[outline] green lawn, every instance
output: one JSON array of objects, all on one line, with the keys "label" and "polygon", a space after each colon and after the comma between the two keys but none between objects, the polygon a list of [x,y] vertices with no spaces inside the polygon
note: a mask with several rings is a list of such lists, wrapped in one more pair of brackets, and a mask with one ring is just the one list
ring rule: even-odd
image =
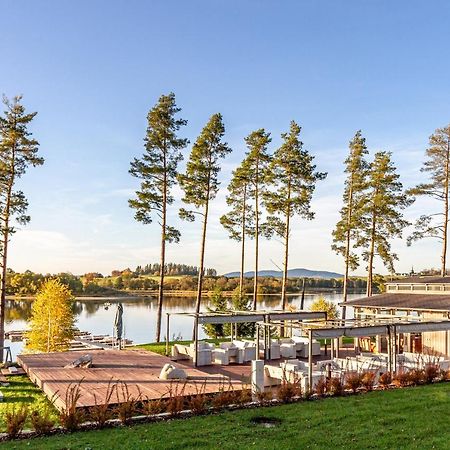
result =
[{"label": "green lawn", "polygon": [[[8,387],[0,387],[0,391],[4,394],[4,399],[2,403],[0,403],[0,428],[3,432],[5,428],[4,415],[8,409],[18,405],[20,403],[27,405],[30,412],[38,409],[41,413],[48,408],[53,419],[57,420],[57,413],[45,396],[42,391],[33,384],[31,382],[27,376],[9,376],[8,380],[10,384]],[[26,428],[32,428],[28,420]]]},{"label": "green lawn", "polygon": [[[166,348],[166,342],[161,342],[159,343],[153,343],[137,345],[129,348],[131,349],[140,350],[148,350],[165,356]],[[188,345],[194,341],[169,341],[169,349],[171,349],[174,344],[179,344]],[[222,338],[224,339],[202,339],[202,341],[206,341],[211,343],[218,344],[218,343],[228,341],[229,339]]]},{"label": "green lawn", "polygon": [[[42,449],[155,449],[218,448],[222,449],[253,448],[262,449],[327,448],[365,448],[390,449],[411,448],[424,449],[431,448],[448,449],[450,440],[450,382],[420,387],[372,393],[362,395],[305,402],[288,405],[230,412],[214,415],[120,428],[55,436],[27,441],[19,441],[0,444],[0,448],[21,449],[25,448]],[[255,416],[279,419],[280,423],[272,429],[251,423]]]}]

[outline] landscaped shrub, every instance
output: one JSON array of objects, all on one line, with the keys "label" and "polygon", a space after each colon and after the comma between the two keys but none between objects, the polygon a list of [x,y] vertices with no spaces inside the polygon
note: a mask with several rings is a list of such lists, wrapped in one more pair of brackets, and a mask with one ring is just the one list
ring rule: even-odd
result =
[{"label": "landscaped shrub", "polygon": [[336,396],[342,395],[344,391],[344,386],[340,378],[338,377],[331,377],[328,382],[327,390],[331,395]]},{"label": "landscaped shrub", "polygon": [[425,374],[423,370],[417,368],[415,369],[411,369],[408,373],[409,380],[410,384],[414,385],[418,385],[423,383],[424,382]]},{"label": "landscaped shrub", "polygon": [[146,416],[150,416],[158,414],[160,414],[166,411],[166,403],[164,400],[160,399],[154,400],[150,400],[147,396],[147,401],[143,402],[141,407],[142,413],[146,415]]},{"label": "landscaped shrub", "polygon": [[97,398],[94,392],[94,396],[95,405],[90,409],[89,414],[90,419],[100,428],[103,428],[108,420],[112,418],[111,399],[118,384],[113,384],[111,379],[108,384],[108,385],[104,402],[100,404],[97,403]]},{"label": "landscaped shrub", "polygon": [[431,363],[425,366],[424,373],[424,378],[426,383],[431,383],[438,377],[439,373],[439,366],[435,364]]},{"label": "landscaped shrub", "polygon": [[293,398],[301,395],[300,379],[296,379],[292,382],[288,381],[284,381],[279,387],[277,393],[278,399],[283,402],[290,402]]},{"label": "landscaped shrub", "polygon": [[271,390],[267,390],[267,391],[263,389],[264,390],[259,390],[255,393],[256,399],[261,405],[263,405],[270,401],[273,397],[272,391]]},{"label": "landscaped shrub", "polygon": [[66,392],[65,397],[65,407],[60,413],[60,422],[63,427],[64,428],[69,431],[75,431],[84,420],[85,416],[84,411],[80,408],[76,408],[81,395],[80,387],[81,381],[76,384],[70,384]]},{"label": "landscaped shrub", "polygon": [[206,382],[199,386],[195,383],[196,390],[196,394],[192,395],[188,400],[188,408],[195,414],[199,415],[205,412],[207,407],[208,399],[205,393],[206,387]]},{"label": "landscaped shrub", "polygon": [[117,404],[116,411],[119,419],[123,425],[128,425],[130,421],[133,416],[138,410],[138,403],[139,405],[141,395],[140,392],[137,398],[134,397],[130,394],[127,383],[122,382],[116,387],[117,397]]},{"label": "landscaped shrub", "polygon": [[327,381],[325,377],[321,377],[317,383],[316,384],[314,390],[317,395],[322,396],[326,393],[327,389]]},{"label": "landscaped shrub", "polygon": [[167,400],[167,412],[173,416],[177,416],[184,408],[184,404],[185,400],[184,398],[184,394],[186,383],[185,383],[180,387],[180,382],[171,382],[168,392],[169,396]]},{"label": "landscaped shrub", "polygon": [[13,438],[17,437],[22,431],[29,413],[27,406],[22,404],[22,405],[18,407],[14,407],[7,409],[5,413],[4,418],[6,425],[6,432],[9,438]]},{"label": "landscaped shrub", "polygon": [[361,379],[361,385],[368,391],[372,391],[375,381],[376,376],[375,372],[367,371],[362,374]]},{"label": "landscaped shrub", "polygon": [[30,415],[30,420],[33,428],[35,432],[39,435],[44,435],[48,433],[54,428],[55,422],[50,416],[48,409],[47,409],[42,412],[38,410],[33,411]]},{"label": "landscaped shrub", "polygon": [[353,393],[356,393],[357,389],[361,386],[362,380],[362,375],[358,373],[354,372],[350,372],[346,374],[345,381],[345,388],[350,389],[351,389]]},{"label": "landscaped shrub", "polygon": [[408,371],[401,371],[400,372],[396,372],[393,378],[392,382],[395,386],[400,387],[405,387],[411,384],[411,379]]},{"label": "landscaped shrub", "polygon": [[251,389],[247,388],[244,388],[240,391],[235,391],[235,403],[241,405],[249,402],[252,400]]},{"label": "landscaped shrub", "polygon": [[446,370],[442,369],[440,372],[440,379],[443,381],[450,381],[450,370]]},{"label": "landscaped shrub", "polygon": [[391,372],[385,372],[380,375],[379,378],[378,382],[381,387],[386,388],[392,383],[392,377],[390,373]]}]

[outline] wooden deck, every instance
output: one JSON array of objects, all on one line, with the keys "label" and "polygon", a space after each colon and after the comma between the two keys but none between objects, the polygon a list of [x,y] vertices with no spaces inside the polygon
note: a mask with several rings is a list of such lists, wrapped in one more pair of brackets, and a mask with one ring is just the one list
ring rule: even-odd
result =
[{"label": "wooden deck", "polygon": [[[135,398],[140,395],[144,399],[158,399],[168,395],[171,383],[158,378],[161,369],[166,363],[170,363],[185,370],[188,376],[184,389],[184,395],[195,394],[205,383],[205,392],[210,393],[219,391],[223,384],[231,382],[234,389],[242,389],[242,380],[248,385],[251,369],[250,364],[245,365],[213,366],[195,368],[187,362],[173,362],[167,357],[149,351],[129,350],[91,350],[80,352],[68,352],[27,355],[19,355],[17,359],[32,381],[41,388],[48,398],[53,400],[56,407],[60,409],[64,408],[66,403],[66,394],[70,386],[80,382],[81,396],[77,406],[84,407],[93,406],[104,402],[109,382],[123,381],[128,387],[129,393]],[[63,367],[87,352],[93,356],[93,368],[65,368]],[[120,388],[111,399],[111,403],[119,403],[123,401]],[[179,391],[184,384],[184,381],[179,383]]]}]

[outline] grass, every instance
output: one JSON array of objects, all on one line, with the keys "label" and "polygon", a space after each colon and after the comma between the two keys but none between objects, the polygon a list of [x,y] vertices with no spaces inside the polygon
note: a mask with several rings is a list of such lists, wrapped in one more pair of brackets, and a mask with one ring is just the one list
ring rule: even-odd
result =
[{"label": "grass", "polygon": [[[54,436],[25,441],[11,442],[0,444],[0,448],[21,449],[26,447],[36,449],[124,449],[156,449],[219,448],[223,449],[248,448],[273,449],[278,448],[372,448],[382,449],[401,448],[448,448],[450,433],[448,422],[450,410],[450,383],[432,385],[398,390],[372,392],[364,395],[336,398],[249,410],[231,411],[219,414],[126,427]],[[272,428],[263,427],[259,422],[264,422],[266,418],[274,420],[277,424]]]},{"label": "grass", "polygon": [[[142,344],[131,347],[128,348],[138,350],[146,350],[163,355],[165,355],[166,349],[166,342],[161,342],[159,343],[154,343]],[[174,344],[178,344],[189,345],[194,341],[190,340],[191,341],[185,340],[187,341],[169,341],[169,354],[171,349]],[[224,338],[220,339],[202,339],[202,340],[210,343],[219,344],[219,343],[229,341],[229,338]]]},{"label": "grass", "polygon": [[[43,413],[48,407],[53,420],[57,421],[57,412],[47,399],[41,390],[32,383],[27,376],[13,376],[8,377],[9,387],[0,387],[0,391],[4,394],[4,399],[2,403],[0,403],[0,426],[1,430],[5,429],[4,415],[7,410],[17,405],[24,404],[28,406],[30,412],[37,410]],[[26,428],[31,428],[29,420],[27,418]]]}]

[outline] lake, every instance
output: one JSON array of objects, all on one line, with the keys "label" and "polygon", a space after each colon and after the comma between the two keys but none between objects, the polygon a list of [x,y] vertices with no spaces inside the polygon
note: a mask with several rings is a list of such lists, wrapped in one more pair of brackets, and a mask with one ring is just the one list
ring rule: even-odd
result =
[{"label": "lake", "polygon": [[[75,301],[76,325],[81,331],[88,331],[94,334],[113,334],[113,327],[117,304],[121,302],[123,306],[124,337],[133,340],[135,344],[153,342],[155,337],[157,305],[157,298],[150,297],[120,298],[106,298],[79,300]],[[23,330],[27,328],[27,322],[31,313],[32,300],[7,300],[6,322],[5,327],[6,331],[15,330]],[[172,313],[179,312],[193,312],[195,307],[195,297],[166,297],[163,313],[163,321],[161,337],[165,337],[166,312]],[[171,337],[190,339],[192,335],[193,317],[171,316]],[[342,293],[322,293],[312,294],[306,293],[305,298],[305,309],[309,309],[311,303],[320,296],[337,304],[342,300]],[[280,296],[260,296],[258,309],[280,309]],[[23,346],[22,342],[13,342],[5,341],[5,345],[10,346],[14,357],[21,352]],[[301,295],[288,296],[288,303],[300,309]],[[364,294],[349,294],[348,299],[362,297]],[[205,311],[208,305],[208,300],[206,297],[201,310]],[[347,317],[352,318],[353,310],[349,307]],[[205,335],[200,326],[200,337],[204,339]],[[110,302],[110,306],[104,305]]]}]

